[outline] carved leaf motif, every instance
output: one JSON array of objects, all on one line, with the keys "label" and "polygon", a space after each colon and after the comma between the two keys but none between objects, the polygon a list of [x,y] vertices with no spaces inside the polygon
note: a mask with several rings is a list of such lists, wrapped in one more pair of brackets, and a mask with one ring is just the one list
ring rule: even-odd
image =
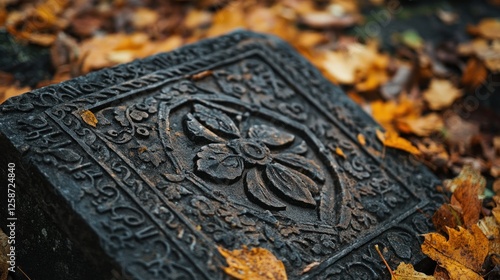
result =
[{"label": "carved leaf motif", "polygon": [[266,172],[267,177],[276,191],[298,204],[315,207],[316,203],[311,194],[311,189],[317,189],[316,183],[304,175],[299,172],[277,163],[272,163],[267,165]]},{"label": "carved leaf motif", "polygon": [[189,135],[194,138],[201,137],[207,140],[214,142],[222,142],[226,141],[224,140],[209,130],[204,126],[190,113],[189,112],[186,116],[186,128],[188,132]]},{"label": "carved leaf motif", "polygon": [[235,136],[240,137],[240,132],[236,125],[231,118],[221,111],[216,109],[209,108],[199,104],[194,104],[194,112],[195,110],[194,116],[201,122],[210,128],[211,128],[218,132]]},{"label": "carved leaf motif", "polygon": [[249,196],[265,207],[279,210],[283,210],[287,207],[284,204],[277,200],[277,199],[267,188],[258,170],[255,168],[249,171],[246,176],[246,190]]},{"label": "carved leaf motif", "polygon": [[302,156],[291,153],[284,153],[280,154],[274,155],[274,159],[279,162],[294,168],[306,174],[323,182],[325,180],[323,171],[321,169],[313,160],[310,160]]},{"label": "carved leaf motif", "polygon": [[224,144],[209,144],[201,148],[201,152],[197,153],[198,159],[196,163],[198,170],[207,174],[215,179],[225,179],[232,180],[237,178],[242,175],[242,172],[244,168],[243,160],[240,156],[233,154],[231,150]]},{"label": "carved leaf motif", "polygon": [[290,143],[294,141],[295,136],[289,133],[281,131],[276,128],[265,125],[254,125],[249,129],[248,136],[251,138],[257,139],[262,141],[262,142],[271,146],[275,146],[276,147],[285,145]]},{"label": "carved leaf motif", "polygon": [[73,162],[77,161],[81,159],[81,156],[69,149],[57,149],[55,150],[50,150],[50,153],[59,159],[60,159],[67,162]]}]

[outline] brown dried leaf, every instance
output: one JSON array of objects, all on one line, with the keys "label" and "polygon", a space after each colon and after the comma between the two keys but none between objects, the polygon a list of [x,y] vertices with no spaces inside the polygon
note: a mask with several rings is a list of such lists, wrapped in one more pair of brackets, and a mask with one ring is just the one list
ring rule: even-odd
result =
[{"label": "brown dried leaf", "polygon": [[424,234],[424,241],[421,247],[423,252],[432,259],[438,262],[438,265],[446,269],[449,274],[451,279],[470,280],[483,280],[480,274],[482,265],[488,253],[489,249],[488,240],[477,225],[473,225],[470,231],[463,228],[459,227],[458,231],[454,229],[448,228],[448,240],[443,235],[436,233]]},{"label": "brown dried leaf", "polygon": [[467,164],[462,170],[459,175],[452,180],[446,180],[443,182],[445,187],[446,188],[453,192],[450,204],[462,210],[461,211],[465,227],[469,228],[478,222],[482,208],[479,196],[484,193],[486,182],[479,172]]},{"label": "brown dried leaf", "polygon": [[93,127],[96,127],[96,125],[98,122],[97,118],[95,116],[92,112],[88,110],[85,110],[81,112],[80,115],[81,116],[83,121],[87,124]]},{"label": "brown dried leaf", "polygon": [[441,79],[432,79],[429,87],[423,94],[424,99],[432,110],[440,110],[448,107],[457,99],[462,96],[462,92],[453,85],[449,80]]},{"label": "brown dried leaf", "polygon": [[465,69],[462,75],[461,82],[463,85],[471,87],[477,87],[482,84],[485,79],[487,78],[488,72],[486,68],[482,62],[476,58],[472,56],[468,61]]},{"label": "brown dried leaf", "polygon": [[219,245],[218,250],[222,256],[226,258],[228,266],[223,268],[228,275],[237,279],[251,280],[255,279],[264,280],[286,280],[287,278],[285,267],[282,261],[278,260],[271,252],[263,248],[255,248],[249,249],[245,246],[240,250],[229,251]]},{"label": "brown dried leaf", "polygon": [[440,232],[446,233],[448,228],[457,228],[463,225],[463,221],[461,216],[461,208],[450,204],[444,204],[433,214],[432,221],[437,231]]},{"label": "brown dried leaf", "polygon": [[420,272],[415,271],[415,270],[412,264],[407,264],[403,262],[402,261],[394,272],[394,275],[397,277],[392,277],[393,280],[431,280],[436,278],[434,276],[430,276]]}]

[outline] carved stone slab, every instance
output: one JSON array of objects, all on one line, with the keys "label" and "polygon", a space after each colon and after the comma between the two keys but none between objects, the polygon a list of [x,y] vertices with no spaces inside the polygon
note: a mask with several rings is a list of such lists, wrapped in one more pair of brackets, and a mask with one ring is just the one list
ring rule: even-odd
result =
[{"label": "carved stone slab", "polygon": [[[56,85],[42,88],[9,100],[0,107],[1,146],[7,156],[1,158],[2,169],[10,161],[19,162],[19,174],[26,182],[19,186],[19,209],[28,207],[22,201],[32,201],[26,215],[38,208],[44,209],[65,235],[75,254],[85,254],[82,258],[108,276],[136,279],[222,279],[226,277],[221,269],[226,263],[217,251],[216,246],[234,249],[244,246],[267,248],[285,264],[290,279],[363,279],[390,278],[374,248],[377,243],[392,267],[401,261],[417,264],[423,260],[418,235],[431,230],[430,215],[440,202],[433,193],[438,180],[408,154],[383,147],[374,134],[380,127],[338,88],[330,83],[311,65],[288,45],[277,38],[243,31],[238,31],[225,36],[200,42],[177,50],[97,72]],[[25,229],[39,233],[44,224]],[[305,272],[305,268],[314,261],[320,264]],[[93,114],[97,120],[95,126],[87,118]],[[361,133],[367,142],[362,144],[357,140]],[[7,213],[2,205],[2,221]],[[339,147],[345,156],[335,152]]]}]

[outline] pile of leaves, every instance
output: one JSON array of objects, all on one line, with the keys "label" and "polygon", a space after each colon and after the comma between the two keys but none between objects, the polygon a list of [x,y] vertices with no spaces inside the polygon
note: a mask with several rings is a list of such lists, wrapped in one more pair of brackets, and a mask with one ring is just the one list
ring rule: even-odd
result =
[{"label": "pile of leaves", "polygon": [[[371,23],[365,10],[384,9],[390,12],[401,8],[398,1],[369,0],[361,1],[337,0],[308,1],[292,0],[258,0],[242,1],[220,0],[135,1],[115,0],[74,1],[62,0],[0,0],[0,28],[4,29],[21,44],[35,44],[50,50],[53,75],[50,80],[40,81],[36,87],[57,83],[96,70],[177,48],[185,44],[226,33],[238,27],[276,35],[289,42],[318,68],[334,83],[339,84],[347,94],[384,127],[385,132],[378,131],[378,138],[387,146],[404,150],[416,156],[442,178],[449,178],[461,173],[457,178],[444,184],[442,191],[450,196],[450,203],[443,205],[433,217],[437,232],[426,235],[422,250],[438,263],[434,276],[438,279],[474,279],[499,277],[500,259],[500,124],[491,120],[498,119],[497,113],[487,109],[483,103],[495,94],[496,79],[500,70],[500,20],[493,18],[485,18],[464,30],[471,38],[465,42],[444,41],[438,44],[427,42],[413,29],[392,35],[393,53],[382,51],[377,36],[362,36],[354,31]],[[0,101],[33,89],[19,83],[11,73],[0,72]],[[426,277],[415,272],[405,263],[393,271],[394,279],[420,279]],[[451,10],[436,9],[433,14],[446,25],[453,26],[461,18]],[[244,249],[235,253],[241,259],[245,252],[260,256],[267,253]],[[231,253],[222,249],[221,253],[230,257]],[[489,1],[498,6],[500,1]],[[487,188],[484,177],[489,183]]]}]

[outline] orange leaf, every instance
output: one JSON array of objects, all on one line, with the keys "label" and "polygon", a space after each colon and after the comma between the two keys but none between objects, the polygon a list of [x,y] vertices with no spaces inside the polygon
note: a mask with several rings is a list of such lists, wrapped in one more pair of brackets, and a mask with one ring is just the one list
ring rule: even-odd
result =
[{"label": "orange leaf", "polygon": [[225,257],[228,264],[228,267],[223,268],[227,274],[237,279],[254,280],[286,280],[287,278],[285,267],[282,261],[278,260],[271,252],[263,248],[253,248],[249,250],[245,245],[243,249],[230,251],[225,249],[222,247],[217,247],[220,254]]},{"label": "orange leaf", "polygon": [[343,157],[345,159],[347,158],[345,154],[341,148],[337,147],[336,147],[335,151],[337,155]]},{"label": "orange leaf", "polygon": [[81,116],[83,121],[87,124],[93,127],[96,127],[96,125],[98,122],[97,118],[95,116],[92,112],[88,110],[85,110],[81,112],[80,115]]},{"label": "orange leaf", "polygon": [[396,132],[392,131],[388,131],[384,133],[377,129],[376,132],[377,137],[384,145],[385,146],[397,149],[403,150],[415,155],[419,155],[420,151],[416,147],[411,144],[411,142],[403,138],[399,137],[399,136]]},{"label": "orange leaf", "polygon": [[423,252],[432,259],[438,262],[438,265],[446,269],[451,279],[470,280],[482,280],[480,273],[483,262],[489,252],[488,240],[477,225],[473,225],[470,231],[460,227],[458,231],[454,229],[448,228],[449,239],[438,233],[431,233],[423,235],[425,239],[421,247]]},{"label": "orange leaf", "polygon": [[360,133],[357,135],[357,139],[359,143],[363,146],[367,145],[366,144],[366,139],[364,135]]}]

